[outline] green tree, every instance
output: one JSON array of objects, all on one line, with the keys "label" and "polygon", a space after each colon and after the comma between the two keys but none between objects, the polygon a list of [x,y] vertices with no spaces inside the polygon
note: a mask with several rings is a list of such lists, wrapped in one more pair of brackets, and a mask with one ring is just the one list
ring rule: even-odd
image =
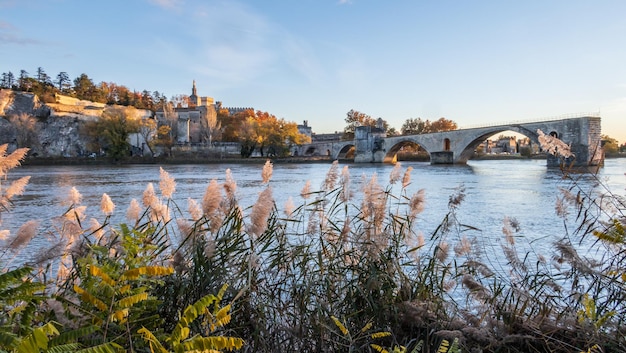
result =
[{"label": "green tree", "polygon": [[65,94],[70,92],[71,88],[71,82],[69,76],[66,72],[61,72],[56,76],[56,80],[55,83],[60,92]]},{"label": "green tree", "polygon": [[601,136],[603,143],[604,152],[609,154],[616,153],[619,151],[619,145],[617,140],[607,135],[603,135]]},{"label": "green tree", "polygon": [[104,93],[99,89],[87,75],[83,73],[78,77],[74,81],[74,92],[75,96],[79,99],[97,102],[103,103],[107,101]]},{"label": "green tree", "polygon": [[0,87],[10,89],[13,87],[15,78],[13,73],[10,70],[8,73],[4,73],[2,74],[2,78],[0,82]]},{"label": "green tree", "polygon": [[19,90],[24,91],[30,91],[31,89],[29,78],[29,73],[24,70],[20,70],[20,75],[18,79],[18,86]]},{"label": "green tree", "polygon": [[108,156],[117,160],[124,158],[130,155],[130,144],[128,141],[129,134],[139,132],[139,122],[131,117],[127,108],[116,108],[106,110],[100,119],[90,122],[85,125],[85,135],[91,138],[92,148],[97,146],[100,150],[104,150]]},{"label": "green tree", "polygon": [[401,128],[401,135],[412,135],[425,133],[426,129],[426,122],[419,118],[408,118],[404,123]]}]

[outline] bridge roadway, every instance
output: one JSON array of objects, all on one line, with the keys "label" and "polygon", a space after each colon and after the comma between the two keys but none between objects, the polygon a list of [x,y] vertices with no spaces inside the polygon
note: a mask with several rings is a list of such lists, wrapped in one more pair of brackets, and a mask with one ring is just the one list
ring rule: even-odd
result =
[{"label": "bridge roadway", "polygon": [[[398,151],[404,146],[416,144],[420,146],[430,154],[431,164],[464,164],[471,157],[478,146],[490,136],[506,131],[514,131],[529,137],[532,143],[539,145],[537,130],[557,137],[569,145],[575,156],[570,162],[577,166],[593,166],[603,164],[603,154],[601,146],[601,117],[592,115],[570,118],[505,124],[455,130],[451,131],[425,134],[387,137],[384,131],[368,126],[357,127],[355,133],[355,139],[351,141],[333,141],[316,143],[300,146],[298,150],[298,155],[308,155],[315,154],[330,155],[334,160],[339,158],[354,147],[355,163],[394,163]],[[557,158],[548,156],[548,166],[557,166],[562,162]]]}]

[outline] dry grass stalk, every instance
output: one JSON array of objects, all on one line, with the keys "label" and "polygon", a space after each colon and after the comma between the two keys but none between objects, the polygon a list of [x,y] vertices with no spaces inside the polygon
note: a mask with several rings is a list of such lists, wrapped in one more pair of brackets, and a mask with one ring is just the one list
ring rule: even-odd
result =
[{"label": "dry grass stalk", "polygon": [[409,202],[410,218],[412,221],[424,210],[425,206],[425,189],[420,189],[412,196]]},{"label": "dry grass stalk", "polygon": [[341,187],[340,196],[339,194],[340,199],[343,203],[347,203],[351,198],[352,197],[352,193],[350,187],[350,174],[348,166],[344,166],[342,169],[340,176],[340,183]]},{"label": "dry grass stalk", "polygon": [[82,196],[80,192],[75,188],[77,187],[72,187],[69,192],[66,201],[67,204],[72,205],[77,205],[81,204],[82,200]]},{"label": "dry grass stalk", "polygon": [[310,180],[307,180],[305,184],[300,193],[301,197],[306,200],[307,199],[310,197],[311,191],[311,185]]},{"label": "dry grass stalk", "polygon": [[5,193],[5,198],[10,200],[13,197],[18,195],[22,195],[25,190],[25,188],[28,183],[30,179],[30,176],[26,176],[12,182],[8,188],[6,188]]},{"label": "dry grass stalk", "polygon": [[236,195],[237,185],[233,177],[230,169],[226,169],[225,175],[226,173],[225,181],[223,185],[227,198],[233,202],[236,200]]},{"label": "dry grass stalk", "polygon": [[126,213],[126,217],[129,221],[136,222],[138,221],[141,215],[142,209],[137,200],[133,198],[131,201]]},{"label": "dry grass stalk", "polygon": [[152,183],[148,183],[144,192],[143,193],[142,200],[144,207],[151,207],[159,202],[158,198],[155,193],[153,184]]},{"label": "dry grass stalk", "polygon": [[285,203],[284,209],[284,213],[287,218],[290,218],[292,215],[294,211],[295,207],[293,200],[291,196],[290,195]]},{"label": "dry grass stalk", "polygon": [[269,183],[271,179],[273,171],[273,166],[270,160],[267,160],[264,165],[262,171],[262,177],[263,183]]},{"label": "dry grass stalk", "polygon": [[161,191],[162,196],[169,200],[175,191],[176,184],[175,179],[171,177],[167,171],[160,167],[160,178],[159,187]]},{"label": "dry grass stalk", "polygon": [[202,205],[203,213],[205,216],[209,217],[219,210],[219,208],[222,201],[221,189],[216,179],[212,179],[207,187],[207,188],[203,197]]},{"label": "dry grass stalk", "polygon": [[115,204],[112,201],[108,194],[104,193],[102,196],[101,203],[101,211],[107,216],[109,216],[113,214],[115,208]]},{"label": "dry grass stalk", "polygon": [[2,144],[4,145],[0,145],[0,179],[6,178],[7,172],[16,167],[20,165],[25,158],[29,150],[28,148],[21,148],[17,149],[10,154],[6,155],[8,146],[7,144]]},{"label": "dry grass stalk", "polygon": [[267,222],[273,207],[274,201],[272,194],[272,190],[269,186],[260,193],[258,198],[256,202],[252,207],[250,215],[250,223],[248,229],[251,235],[260,236],[267,228]]},{"label": "dry grass stalk", "polygon": [[201,206],[199,205],[197,201],[191,198],[188,198],[188,211],[193,221],[196,222],[202,218],[203,214],[203,210]]},{"label": "dry grass stalk", "polygon": [[39,226],[39,222],[36,220],[29,220],[22,225],[18,230],[15,236],[9,243],[8,247],[14,251],[18,250],[28,244],[33,238],[37,234],[37,230]]},{"label": "dry grass stalk", "polygon": [[574,156],[569,145],[565,143],[561,140],[554,136],[544,134],[544,132],[539,129],[537,131],[538,139],[542,149],[547,152],[555,156],[560,156],[564,158],[568,158]]},{"label": "dry grass stalk", "polygon": [[338,178],[338,162],[336,159],[331,165],[326,175],[322,189],[327,192],[328,192],[334,189],[336,182]]},{"label": "dry grass stalk", "polygon": [[405,188],[410,184],[411,180],[411,172],[413,169],[413,167],[409,166],[406,170],[403,176],[402,183],[402,187]]},{"label": "dry grass stalk", "polygon": [[389,183],[392,185],[399,181],[402,174],[401,172],[402,170],[401,163],[397,162],[394,166],[390,173],[389,178]]}]

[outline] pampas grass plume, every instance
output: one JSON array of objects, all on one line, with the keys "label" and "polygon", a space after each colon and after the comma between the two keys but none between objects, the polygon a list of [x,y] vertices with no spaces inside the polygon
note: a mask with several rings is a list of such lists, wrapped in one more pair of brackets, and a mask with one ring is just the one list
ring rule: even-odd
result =
[{"label": "pampas grass plume", "polygon": [[82,196],[80,192],[75,188],[77,187],[72,187],[69,192],[68,196],[66,200],[67,204],[72,205],[77,205],[81,203],[82,201]]},{"label": "pampas grass plume", "polygon": [[262,177],[263,183],[269,183],[270,180],[272,176],[273,170],[273,166],[270,160],[267,160],[265,164],[264,165],[262,172]]},{"label": "pampas grass plume", "polygon": [[390,184],[394,184],[400,180],[401,172],[401,163],[399,162],[397,162],[391,172],[390,171],[389,180]]},{"label": "pampas grass plume", "polygon": [[161,166],[160,168],[160,178],[159,187],[163,196],[164,197],[170,199],[173,194],[175,191],[176,184],[175,179],[171,177],[167,171],[165,171]]},{"label": "pampas grass plume", "polygon": [[6,199],[10,199],[14,196],[23,194],[24,190],[30,179],[30,176],[26,176],[12,182],[10,186],[6,189],[5,194]]},{"label": "pampas grass plume", "polygon": [[18,230],[15,237],[9,244],[9,249],[16,250],[24,246],[29,243],[36,234],[39,223],[37,220],[30,220],[23,224]]},{"label": "pampas grass plume", "polygon": [[153,184],[149,182],[143,194],[142,201],[144,206],[146,207],[150,207],[154,204],[158,203],[158,199],[155,193]]},{"label": "pampas grass plume", "polygon": [[267,222],[270,214],[272,210],[273,202],[272,190],[269,186],[260,193],[256,203],[253,205],[250,216],[250,221],[249,232],[253,235],[258,236],[262,234],[266,230],[267,226]]},{"label": "pampas grass plume", "polygon": [[101,201],[101,210],[106,216],[110,216],[113,212],[115,208],[115,204],[112,201],[108,194],[104,193],[103,193]]},{"label": "pampas grass plume", "polygon": [[131,201],[126,213],[126,217],[128,220],[136,222],[139,218],[141,213],[141,207],[136,199],[133,198]]},{"label": "pampas grass plume", "polygon": [[202,203],[202,207],[204,215],[208,217],[218,210],[219,207],[222,200],[221,190],[218,183],[216,179],[212,179],[206,189],[203,199]]}]

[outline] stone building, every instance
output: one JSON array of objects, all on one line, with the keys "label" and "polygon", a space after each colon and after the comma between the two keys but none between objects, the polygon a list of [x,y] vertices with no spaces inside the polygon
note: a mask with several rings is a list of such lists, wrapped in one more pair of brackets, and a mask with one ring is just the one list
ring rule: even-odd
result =
[{"label": "stone building", "polygon": [[[209,142],[207,127],[207,120],[218,118],[215,103],[213,97],[203,96],[198,96],[195,80],[193,80],[192,93],[189,97],[187,107],[177,107],[173,109],[174,116],[169,118],[176,121],[176,128],[175,135],[177,144],[190,144],[205,143]],[[168,124],[167,112],[163,110],[156,111],[156,117],[159,124]]]}]

